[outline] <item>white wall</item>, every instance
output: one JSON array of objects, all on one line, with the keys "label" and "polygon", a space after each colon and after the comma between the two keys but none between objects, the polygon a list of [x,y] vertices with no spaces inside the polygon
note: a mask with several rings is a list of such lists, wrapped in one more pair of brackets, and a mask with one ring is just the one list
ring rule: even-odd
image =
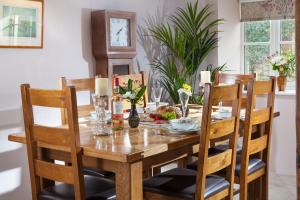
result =
[{"label": "white wall", "polygon": [[232,71],[239,72],[241,67],[241,28],[239,6],[239,0],[228,0],[224,1],[220,0],[218,2],[218,18],[225,20],[223,25],[219,26],[219,31],[221,31],[219,35],[220,39],[218,47],[218,64],[221,65],[227,63],[227,65]]},{"label": "white wall", "polygon": [[272,171],[278,174],[292,175],[296,176],[296,125],[295,121],[296,111],[296,98],[295,94],[291,95],[276,95],[275,102],[275,110],[280,112],[280,116],[274,119],[274,124],[272,134],[271,146],[270,165]]}]

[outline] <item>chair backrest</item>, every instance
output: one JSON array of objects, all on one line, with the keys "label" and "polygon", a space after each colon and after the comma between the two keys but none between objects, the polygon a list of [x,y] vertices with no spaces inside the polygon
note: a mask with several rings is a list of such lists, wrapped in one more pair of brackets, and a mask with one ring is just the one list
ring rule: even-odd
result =
[{"label": "chair backrest", "polygon": [[[65,87],[62,91],[54,90],[45,90],[31,89],[29,84],[21,85],[22,102],[26,139],[27,149],[30,173],[32,190],[32,196],[34,200],[38,199],[39,194],[43,188],[43,181],[56,181],[74,185],[75,195],[76,199],[84,199],[85,195],[82,168],[82,150],[80,147],[80,141],[78,121],[77,110],[76,96],[74,87]],[[56,108],[62,108],[66,109],[68,118],[67,128],[61,128],[42,126],[35,123],[33,112],[33,106]],[[44,152],[50,149],[68,153],[70,156],[71,166],[67,166],[56,164],[47,158]]]},{"label": "chair backrest", "polygon": [[[206,176],[214,173],[223,169],[226,169],[226,178],[230,185],[228,192],[229,200],[233,195],[234,175],[236,156],[236,144],[238,135],[240,115],[240,107],[242,95],[242,84],[238,82],[234,85],[214,86],[210,84],[206,84],[205,87],[204,102],[202,119],[198,163],[197,179],[196,186],[197,190],[195,199],[199,200],[203,200],[204,196],[206,180]],[[218,103],[223,101],[228,102],[232,102],[231,104],[232,112],[231,117],[217,121],[212,121],[211,117],[213,105],[218,105]],[[225,151],[212,156],[208,156],[210,140],[221,139],[225,140],[229,140],[229,148]]]},{"label": "chair backrest", "polygon": [[[95,92],[95,78],[77,79],[66,79],[65,77],[61,77],[60,80],[60,89],[63,89],[68,86],[74,86],[77,92],[86,91],[88,91],[92,93]],[[90,112],[94,111],[94,107],[92,102],[90,99],[90,104],[86,105],[82,105],[78,106],[78,116],[81,117],[87,116],[90,115]],[[67,116],[65,110],[66,109],[61,109],[61,115],[62,123],[65,124],[67,123]]]},{"label": "chair backrest", "polygon": [[[259,157],[264,161],[268,168],[269,153],[273,119],[274,105],[275,94],[276,86],[276,81],[275,77],[271,77],[269,81],[256,81],[251,79],[248,86],[247,100],[249,103],[247,106],[245,116],[245,123],[243,137],[243,145],[241,161],[241,172],[240,178],[247,178],[248,172],[248,165],[249,157],[259,153]],[[267,100],[266,106],[258,108],[257,109],[253,103],[250,103],[256,101],[257,96],[260,96],[260,98],[266,98]],[[259,134],[254,137],[252,129],[254,125],[260,126],[259,130]]]},{"label": "chair backrest", "polygon": [[[223,84],[232,84],[236,81],[238,80],[242,82],[243,86],[242,88],[246,90],[247,90],[247,86],[249,82],[250,79],[254,79],[256,78],[256,74],[255,73],[251,74],[234,74],[221,72],[217,72],[216,75],[215,79],[215,83],[216,85]],[[242,108],[244,108],[247,106],[247,102],[246,97],[243,97],[241,105]]]},{"label": "chair backrest", "polygon": [[246,87],[249,82],[249,79],[254,79],[256,78],[256,74],[236,74],[230,73],[218,72],[216,73],[215,82],[217,85],[221,83],[230,84],[236,83],[235,82],[236,80],[240,80]]},{"label": "chair backrest", "polygon": [[[114,75],[113,79],[115,78],[119,78],[119,85],[123,87],[127,87],[127,84],[129,79],[133,80],[133,84],[136,86],[143,85],[147,85],[147,79],[144,71],[141,72],[137,74],[121,75]],[[138,107],[146,107],[146,106],[148,102],[148,93],[146,88],[145,94],[142,100],[137,106]],[[124,110],[130,109],[131,107],[130,103],[126,100],[124,100]],[[112,79],[112,87],[114,87],[114,82]]]}]

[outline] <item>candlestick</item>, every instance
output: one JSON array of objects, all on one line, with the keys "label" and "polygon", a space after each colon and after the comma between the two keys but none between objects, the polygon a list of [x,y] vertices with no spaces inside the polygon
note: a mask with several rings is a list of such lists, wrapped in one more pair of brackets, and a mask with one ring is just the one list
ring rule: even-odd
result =
[{"label": "candlestick", "polygon": [[95,94],[99,96],[107,96],[108,94],[108,88],[109,90],[108,82],[108,78],[96,78],[95,81]]}]

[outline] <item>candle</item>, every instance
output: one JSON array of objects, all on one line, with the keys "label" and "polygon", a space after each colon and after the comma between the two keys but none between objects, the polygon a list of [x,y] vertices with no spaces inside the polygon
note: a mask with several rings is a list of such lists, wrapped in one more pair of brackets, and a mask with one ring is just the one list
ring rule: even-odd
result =
[{"label": "candle", "polygon": [[202,71],[200,72],[201,74],[201,82],[199,83],[203,84],[207,83],[211,83],[211,72],[209,71]]},{"label": "candle", "polygon": [[108,94],[108,87],[109,89],[108,82],[108,78],[95,78],[95,94],[99,96],[107,96]]}]

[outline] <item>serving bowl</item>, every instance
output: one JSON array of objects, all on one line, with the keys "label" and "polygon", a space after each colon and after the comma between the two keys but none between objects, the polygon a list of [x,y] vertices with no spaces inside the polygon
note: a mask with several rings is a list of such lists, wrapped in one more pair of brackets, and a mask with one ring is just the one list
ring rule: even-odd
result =
[{"label": "serving bowl", "polygon": [[191,130],[198,129],[200,124],[199,123],[198,121],[188,118],[183,119],[181,118],[182,119],[177,119],[169,120],[169,122],[171,126],[174,129],[181,130],[185,131],[183,130]]}]

